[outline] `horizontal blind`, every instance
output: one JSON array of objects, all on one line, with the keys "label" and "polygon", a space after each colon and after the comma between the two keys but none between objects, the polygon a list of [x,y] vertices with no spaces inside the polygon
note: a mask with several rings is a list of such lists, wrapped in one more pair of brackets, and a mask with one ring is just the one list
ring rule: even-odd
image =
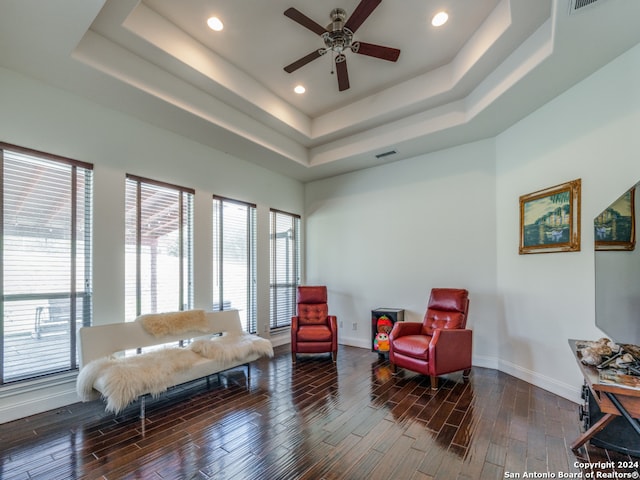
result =
[{"label": "horizontal blind", "polygon": [[256,282],[256,205],[215,196],[213,200],[213,239],[214,243],[213,262],[214,281],[213,302],[213,310],[237,309],[246,332],[255,333],[257,329]]},{"label": "horizontal blind", "polygon": [[296,313],[296,299],[297,287],[300,282],[300,220],[299,216],[271,209],[270,216],[270,245],[271,249],[270,256],[270,305],[271,309],[270,322],[271,329],[275,329],[290,326],[291,318]]},{"label": "horizontal blind", "polygon": [[2,360],[1,383],[4,383],[77,369],[76,341],[78,328],[91,324],[92,278],[91,266],[92,244],[92,174],[91,165],[48,155],[18,147],[14,150],[2,144],[2,233]]},{"label": "horizontal blind", "polygon": [[142,314],[185,310],[193,307],[193,190],[131,176],[127,176],[125,209],[126,237],[125,296],[126,318],[129,322]]}]

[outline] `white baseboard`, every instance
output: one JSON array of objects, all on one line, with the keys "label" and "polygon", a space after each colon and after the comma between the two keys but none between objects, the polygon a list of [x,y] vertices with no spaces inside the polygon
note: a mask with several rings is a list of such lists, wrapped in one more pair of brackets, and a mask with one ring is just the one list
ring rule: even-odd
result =
[{"label": "white baseboard", "polygon": [[472,365],[476,366],[495,369],[513,376],[526,382],[555,394],[576,403],[582,403],[581,396],[581,388],[574,385],[568,384],[504,360],[498,359],[497,357],[479,356],[474,356]]},{"label": "white baseboard", "polygon": [[362,348],[371,349],[371,341],[367,339],[357,338],[351,338],[339,337],[339,344],[349,346],[357,347]]},{"label": "white baseboard", "polygon": [[41,379],[27,384],[5,386],[0,391],[0,423],[4,423],[46,411],[63,407],[79,401],[75,382],[76,374]]},{"label": "white baseboard", "polygon": [[276,347],[291,343],[291,337],[289,331],[285,332],[287,333],[280,333],[272,335],[269,339],[274,347]]}]

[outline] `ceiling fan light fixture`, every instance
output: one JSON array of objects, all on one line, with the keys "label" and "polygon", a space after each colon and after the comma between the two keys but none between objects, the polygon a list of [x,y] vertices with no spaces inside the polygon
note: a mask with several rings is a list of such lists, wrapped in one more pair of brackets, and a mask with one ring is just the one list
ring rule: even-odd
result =
[{"label": "ceiling fan light fixture", "polygon": [[207,26],[208,24],[209,28],[215,31],[219,31],[223,30],[224,26],[221,20],[217,17],[213,16],[214,17],[210,17],[207,21]]},{"label": "ceiling fan light fixture", "polygon": [[340,8],[332,9],[330,16],[332,21],[326,28],[327,31],[321,35],[325,45],[326,50],[334,52],[338,54],[351,47],[353,36],[353,32],[349,29],[344,27],[346,16],[346,11]]},{"label": "ceiling fan light fixture", "polygon": [[353,40],[354,33],[371,14],[383,0],[361,0],[349,18],[345,21],[347,16],[345,10],[340,8],[333,9],[330,14],[332,22],[325,28],[293,7],[286,9],[284,15],[322,38],[324,47],[313,51],[284,67],[284,71],[290,74],[325,54],[330,53],[335,65],[335,71],[332,67],[331,74],[336,73],[339,91],[341,92],[350,88],[345,51],[350,50],[354,53],[393,62],[397,61],[400,53],[399,49]]},{"label": "ceiling fan light fixture", "polygon": [[448,14],[444,11],[440,11],[434,15],[431,21],[431,24],[436,27],[439,27],[445,24],[448,20]]},{"label": "ceiling fan light fixture", "polygon": [[326,51],[332,51],[337,53],[341,53],[345,50],[351,48],[353,37],[353,33],[344,27],[342,30],[331,32],[325,32],[322,36],[325,46]]}]

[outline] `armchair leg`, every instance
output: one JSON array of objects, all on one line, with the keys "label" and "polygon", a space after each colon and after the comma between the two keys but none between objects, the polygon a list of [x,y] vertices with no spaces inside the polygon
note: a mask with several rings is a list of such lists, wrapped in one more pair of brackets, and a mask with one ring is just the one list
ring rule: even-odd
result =
[{"label": "armchair leg", "polygon": [[292,352],[292,363],[294,363],[295,365],[296,361],[296,353],[294,352]]},{"label": "armchair leg", "polygon": [[396,364],[392,363],[390,363],[391,369],[392,374],[395,375],[398,373],[398,369]]},{"label": "armchair leg", "polygon": [[467,379],[470,376],[471,368],[463,370],[463,378]]},{"label": "armchair leg", "polygon": [[438,380],[437,376],[433,375],[430,376],[431,382],[431,389],[433,390],[437,390],[438,388]]},{"label": "armchair leg", "polygon": [[337,360],[337,351],[333,351],[332,353],[331,351],[332,361],[335,363]]}]

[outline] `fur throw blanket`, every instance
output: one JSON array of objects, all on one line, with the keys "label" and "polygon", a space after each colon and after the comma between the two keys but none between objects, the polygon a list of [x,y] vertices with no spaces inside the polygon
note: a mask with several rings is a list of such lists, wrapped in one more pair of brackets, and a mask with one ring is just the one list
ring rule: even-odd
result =
[{"label": "fur throw blanket", "polygon": [[140,396],[148,393],[155,397],[173,385],[173,375],[187,370],[204,357],[218,362],[222,365],[229,365],[255,354],[273,357],[273,347],[269,340],[248,333],[234,333],[208,339],[195,340],[186,348],[172,347],[128,357],[107,357],[92,361],[82,368],[77,379],[77,392],[82,401],[96,400],[101,395],[93,387],[98,381],[102,391],[102,395],[106,400],[106,410],[117,414]]},{"label": "fur throw blanket", "polygon": [[204,310],[190,310],[186,311],[182,311],[141,315],[135,319],[140,322],[145,330],[156,337],[166,336],[172,334],[180,334],[192,331],[197,331],[207,333],[209,328]]},{"label": "fur throw blanket", "polygon": [[261,356],[273,357],[274,353],[272,343],[268,340],[251,334],[243,333],[232,333],[209,339],[199,339],[190,344],[189,347],[192,351],[207,358],[226,363],[237,361],[253,354],[258,354]]},{"label": "fur throw blanket", "polygon": [[156,396],[165,391],[172,385],[172,375],[189,368],[200,358],[197,354],[189,349],[179,348],[166,348],[139,355],[119,358],[107,357],[92,361],[80,370],[77,380],[77,392],[82,401],[96,400],[99,396],[98,392],[92,388],[96,381],[102,380],[103,388],[103,395],[107,400],[106,410],[118,413],[142,394],[147,393]]}]

